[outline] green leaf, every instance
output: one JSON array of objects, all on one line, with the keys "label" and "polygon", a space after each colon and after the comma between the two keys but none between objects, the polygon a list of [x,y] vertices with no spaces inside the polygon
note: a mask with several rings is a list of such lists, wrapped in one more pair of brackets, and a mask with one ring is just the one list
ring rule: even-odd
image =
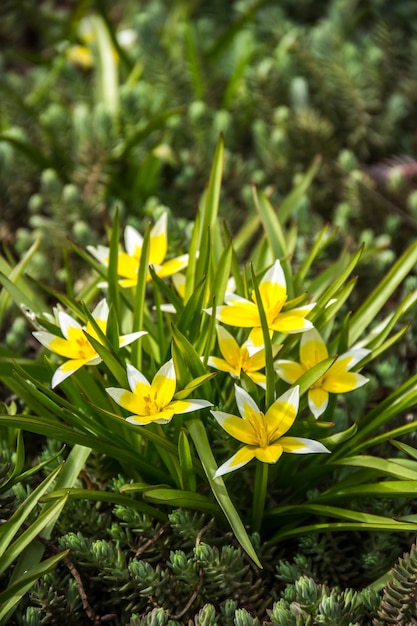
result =
[{"label": "green leaf", "polygon": [[[144,327],[144,323],[146,303],[146,286],[148,277],[149,265],[150,244],[151,232],[151,225],[148,223],[143,239],[138,271],[137,283],[135,291],[134,302],[134,309],[132,331],[141,331]],[[132,362],[134,366],[141,370],[142,366],[142,345],[135,341],[132,347]]]},{"label": "green leaf", "polygon": [[391,443],[400,450],[411,457],[413,459],[417,461],[417,449],[405,443],[394,440],[392,440]]},{"label": "green leaf", "polygon": [[37,506],[39,498],[46,492],[62,469],[63,463],[56,468],[52,472],[22,503],[7,521],[0,526],[0,572],[4,571],[3,561],[4,555],[11,541],[21,528],[32,511]]},{"label": "green leaf", "polygon": [[341,522],[315,523],[310,525],[300,526],[292,525],[294,526],[274,535],[271,539],[268,540],[268,545],[272,546],[277,544],[292,537],[300,536],[301,537],[310,534],[324,533],[361,531],[386,532],[390,533],[399,532],[410,532],[415,533],[417,529],[417,524],[402,522],[389,523],[386,517],[381,519],[385,520],[378,523],[356,522]]},{"label": "green leaf", "polygon": [[295,384],[300,386],[300,397],[309,390],[329,369],[333,364],[338,357],[328,357],[328,358],[315,365],[309,369],[297,380]]},{"label": "green leaf", "polygon": [[187,422],[187,427],[193,441],[214,496],[218,502],[226,517],[236,537],[242,547],[258,567],[262,567],[244,526],[229,496],[223,480],[221,477],[214,479],[214,475],[217,469],[217,465],[210,446],[204,426],[199,420],[191,420]]},{"label": "green leaf", "polygon": [[224,144],[222,135],[220,135],[216,148],[212,166],[207,190],[203,197],[195,220],[192,238],[190,243],[189,254],[189,261],[186,276],[185,302],[189,299],[198,281],[198,276],[202,276],[203,273],[200,268],[207,266],[207,259],[201,252],[204,247],[204,243],[203,238],[207,237],[207,233],[214,231],[217,221],[224,156]]},{"label": "green leaf", "polygon": [[181,476],[182,488],[191,492],[195,492],[197,488],[196,475],[193,466],[193,458],[190,443],[185,430],[181,429],[178,439],[178,455],[181,472]]},{"label": "green leaf", "polygon": [[383,480],[385,481],[375,482],[368,484],[359,485],[348,487],[339,487],[336,485],[319,496],[315,500],[321,503],[327,501],[332,502],[336,499],[345,499],[349,500],[354,497],[362,497],[366,498],[373,497],[394,498],[403,497],[408,497],[415,498],[416,492],[416,484],[415,480]]},{"label": "green leaf", "polygon": [[280,222],[277,215],[265,194],[254,186],[253,188],[255,205],[260,215],[264,227],[264,231],[268,240],[274,259],[281,259],[281,263],[285,276],[288,295],[290,299],[294,296],[294,289],[290,263],[289,262],[289,254],[284,233]]},{"label": "green leaf", "polygon": [[191,381],[181,390],[177,392],[173,397],[177,400],[182,400],[186,398],[197,388],[205,383],[209,380],[216,376],[215,372],[199,376]]},{"label": "green leaf", "polygon": [[394,292],[399,285],[414,267],[417,262],[417,240],[406,250],[382,280],[352,316],[350,327],[350,339],[353,344],[357,339],[374,320],[381,309]]},{"label": "green leaf", "polygon": [[63,489],[55,489],[40,499],[41,502],[48,502],[53,501],[67,495],[69,500],[87,500],[101,502],[105,502],[126,507],[132,508],[163,522],[166,522],[166,515],[160,510],[145,503],[125,496],[117,493],[91,489],[69,488]]},{"label": "green leaf", "polygon": [[143,497],[150,502],[175,507],[182,507],[208,513],[212,515],[218,516],[219,512],[219,507],[208,498],[194,491],[189,491],[176,489],[160,488],[152,488],[143,492]]},{"label": "green leaf", "polygon": [[417,471],[410,468],[403,467],[397,460],[393,459],[382,458],[366,455],[359,455],[336,460],[332,459],[332,462],[328,465],[337,465],[357,467],[361,467],[376,470],[383,476],[389,476],[403,480],[417,480]]},{"label": "green leaf", "polygon": [[[58,517],[64,506],[67,500],[67,495],[65,494],[60,499],[53,503],[53,505],[43,510],[32,524],[20,534],[16,540],[5,550],[3,545],[0,564],[0,575],[4,572],[23,551],[41,532],[54,518]],[[11,528],[16,530],[14,521]],[[0,539],[4,539],[3,534],[1,532]]]},{"label": "green leaf", "polygon": [[34,582],[55,568],[58,563],[68,555],[69,550],[64,551],[45,560],[29,569],[20,579],[10,585],[4,590],[0,592],[0,618],[2,625],[4,619],[9,617],[11,613]]}]

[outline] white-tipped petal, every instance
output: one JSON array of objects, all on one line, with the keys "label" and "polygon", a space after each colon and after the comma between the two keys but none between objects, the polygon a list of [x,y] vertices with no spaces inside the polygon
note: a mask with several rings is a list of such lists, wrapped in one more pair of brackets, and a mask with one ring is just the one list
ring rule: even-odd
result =
[{"label": "white-tipped petal", "polygon": [[51,383],[51,388],[54,388],[74,373],[79,369],[86,364],[85,360],[70,360],[62,364],[55,372],[52,378]]},{"label": "white-tipped petal", "polygon": [[270,282],[281,286],[286,288],[286,282],[285,277],[280,261],[276,260],[272,266],[264,275],[261,282]]},{"label": "white-tipped petal", "polygon": [[70,339],[69,332],[68,332],[70,328],[82,329],[81,325],[69,315],[65,312],[61,311],[58,314],[60,327],[63,334],[66,339]]},{"label": "white-tipped petal", "polygon": [[314,440],[306,438],[296,437],[281,437],[279,441],[283,448],[284,452],[288,452],[298,454],[321,453],[331,453],[321,442]]},{"label": "white-tipped petal", "polygon": [[143,243],[143,238],[140,234],[136,229],[129,225],[125,227],[124,235],[125,245],[126,251],[129,256],[137,256],[142,247]]},{"label": "white-tipped petal", "polygon": [[248,408],[258,414],[260,411],[257,405],[251,396],[242,388],[236,385],[235,386],[235,391],[236,401],[240,414],[244,419]]},{"label": "white-tipped petal", "polygon": [[128,382],[131,390],[134,392],[135,388],[138,383],[148,386],[150,389],[150,384],[143,374],[132,365],[127,363],[127,372]]},{"label": "white-tipped petal", "polygon": [[92,317],[96,320],[102,320],[106,321],[108,317],[109,313],[109,308],[106,299],[102,299],[96,306],[93,311],[92,313]]},{"label": "white-tipped petal", "polygon": [[163,213],[161,216],[154,225],[151,231],[151,238],[155,238],[166,233],[167,231],[167,213]]},{"label": "white-tipped petal", "polygon": [[126,334],[119,337],[119,345],[120,347],[124,347],[130,344],[141,337],[142,336],[148,334],[146,331],[137,331],[137,332]]},{"label": "white-tipped petal", "polygon": [[155,378],[160,376],[172,380],[176,380],[175,368],[174,367],[173,359],[170,359],[170,360],[163,364],[162,366],[157,373],[156,372]]},{"label": "white-tipped petal", "polygon": [[214,478],[217,478],[225,474],[238,469],[242,467],[252,460],[255,456],[255,450],[248,447],[249,446],[245,446],[242,448],[229,459],[218,468],[214,474]]},{"label": "white-tipped petal", "polygon": [[120,404],[119,399],[120,401],[121,396],[126,393],[126,390],[121,388],[109,387],[111,388],[105,388],[105,390],[112,398],[117,404]]},{"label": "white-tipped petal", "polygon": [[32,334],[43,346],[49,349],[50,349],[51,342],[55,340],[57,336],[50,333],[46,331],[34,331]]},{"label": "white-tipped petal", "polygon": [[104,265],[108,265],[108,261],[110,253],[109,248],[104,246],[100,245],[96,247],[90,245],[86,247],[92,256],[93,256]]},{"label": "white-tipped petal", "polygon": [[357,349],[352,349],[342,354],[339,358],[352,357],[347,368],[348,371],[364,358],[371,353],[371,350],[363,348],[355,348]]}]

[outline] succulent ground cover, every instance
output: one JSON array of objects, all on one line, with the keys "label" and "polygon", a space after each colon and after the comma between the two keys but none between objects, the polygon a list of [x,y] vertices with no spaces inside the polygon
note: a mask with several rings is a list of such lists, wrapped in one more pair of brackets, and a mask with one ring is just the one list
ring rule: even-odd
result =
[{"label": "succulent ground cover", "polygon": [[414,136],[415,90],[413,37],[417,17],[410,2],[329,2],[318,10],[316,3],[235,2],[226,17],[221,3],[147,3],[41,3],[36,17],[29,2],[18,16],[6,2],[2,26],[7,34],[2,52],[1,202],[0,313],[0,442],[0,623],[26,625],[71,623],[156,624],[411,624],[415,613],[415,487],[417,478],[415,361],[416,241]]}]

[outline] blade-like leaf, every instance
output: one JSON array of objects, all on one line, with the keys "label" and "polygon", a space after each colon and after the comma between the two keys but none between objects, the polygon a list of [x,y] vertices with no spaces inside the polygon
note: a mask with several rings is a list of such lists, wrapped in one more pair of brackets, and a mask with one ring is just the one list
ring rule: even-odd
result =
[{"label": "blade-like leaf", "polygon": [[225,485],[221,477],[216,479],[213,478],[217,467],[207,436],[206,431],[202,423],[197,420],[191,420],[187,422],[188,430],[191,436],[209,483],[212,491],[215,497],[223,511],[237,539],[243,548],[254,562],[260,567],[262,567],[244,526],[230,498]]}]

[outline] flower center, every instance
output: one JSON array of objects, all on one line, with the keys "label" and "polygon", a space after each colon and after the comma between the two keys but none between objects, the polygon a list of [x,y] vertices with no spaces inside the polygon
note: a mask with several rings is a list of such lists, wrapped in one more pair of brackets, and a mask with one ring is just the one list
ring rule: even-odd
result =
[{"label": "flower center", "polygon": [[74,340],[78,348],[78,359],[90,359],[97,355],[97,354],[93,347],[83,333],[79,333],[81,334]]},{"label": "flower center", "polygon": [[154,393],[149,393],[143,396],[143,400],[145,405],[146,414],[149,415],[154,415],[160,412],[161,408],[159,402],[158,402]]},{"label": "flower center", "polygon": [[269,443],[268,431],[267,424],[264,413],[262,412],[257,413],[253,412],[251,416],[251,422],[254,433],[256,438],[258,442],[259,447],[264,448],[268,447]]}]

